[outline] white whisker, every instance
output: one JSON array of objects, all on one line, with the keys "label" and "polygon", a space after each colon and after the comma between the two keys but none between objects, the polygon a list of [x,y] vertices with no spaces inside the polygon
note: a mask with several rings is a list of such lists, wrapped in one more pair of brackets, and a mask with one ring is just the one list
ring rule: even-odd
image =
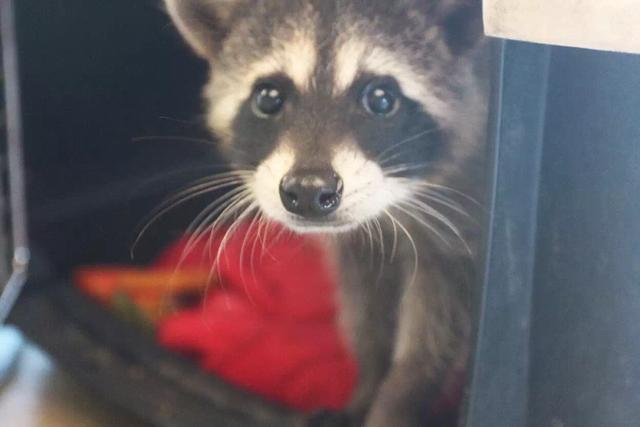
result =
[{"label": "white whisker", "polygon": [[247,190],[243,187],[239,187],[227,193],[205,207],[192,221],[186,229],[186,234],[197,234],[202,231],[201,227],[205,225],[220,213],[220,209],[226,208],[225,203],[230,202],[231,199],[238,195],[245,194]]},{"label": "white whisker", "polygon": [[176,207],[202,195],[233,186],[238,185],[242,182],[242,177],[249,172],[241,171],[239,172],[232,172],[219,174],[207,177],[194,181],[189,187],[166,199],[148,215],[148,219],[144,220],[144,225],[137,234],[131,248],[131,256],[133,257],[135,249],[148,230],[163,216]]},{"label": "white whisker", "polygon": [[392,245],[391,256],[390,261],[392,262],[395,258],[397,252],[398,240],[398,232],[396,223],[392,220],[391,222],[393,231],[393,240]]},{"label": "white whisker", "polygon": [[[261,240],[261,233],[266,222],[263,212],[259,208],[256,216],[258,219],[258,226],[254,240],[253,240],[250,257],[250,266],[252,275],[254,279],[256,278],[255,273],[255,253],[257,245]],[[262,248],[264,252],[264,236],[262,239]]]},{"label": "white whisker", "polygon": [[[237,194],[233,195],[233,197],[229,197],[224,201],[226,204],[218,207],[215,212],[211,213],[207,218],[203,220],[204,222],[193,231],[187,241],[177,264],[176,269],[180,269],[186,259],[192,252],[196,246],[206,235],[206,230],[210,227],[205,225],[218,214],[219,210],[221,210],[217,219],[214,223],[216,223],[225,216],[225,212],[236,207],[238,203],[247,198],[246,189],[245,192],[241,191]],[[207,250],[209,250],[213,241],[210,235],[209,244]]]},{"label": "white whisker", "polygon": [[[252,202],[250,198],[246,198],[239,204],[239,208],[234,210],[234,212],[230,215],[236,215],[236,217],[231,224],[227,229],[222,239],[218,248],[218,253],[216,257],[215,265],[220,265],[220,260],[227,244],[233,235],[233,234],[241,225],[243,219],[250,215],[253,211],[253,209],[257,207],[257,203],[253,201]],[[243,208],[241,207],[246,203],[250,203],[247,207]]]},{"label": "white whisker", "polygon": [[[472,254],[471,248],[463,237],[461,232],[455,224],[439,211],[431,206],[417,201],[405,201],[402,205],[415,209],[419,212],[421,212],[439,221],[447,227],[460,241],[464,246],[466,251],[470,254]],[[432,231],[446,243],[451,247],[451,243],[447,240],[430,224],[423,218],[420,217],[409,209],[406,209],[401,206],[397,206],[397,208],[402,210],[407,214],[411,216]]]},{"label": "white whisker", "polygon": [[373,236],[370,223],[369,221],[366,221],[363,223],[369,240],[370,263],[373,264],[374,260],[374,249]]},{"label": "white whisker", "polygon": [[374,218],[373,217],[372,222],[379,236],[380,242],[381,257],[384,264],[385,256],[385,250],[384,235],[381,224],[378,218]]},{"label": "white whisker", "polygon": [[411,283],[413,284],[417,278],[419,258],[417,246],[413,238],[406,227],[398,220],[387,210],[384,210],[385,215],[395,224],[400,228],[407,237],[411,246],[413,250],[414,258],[414,265]]},{"label": "white whisker", "polygon": [[[239,258],[239,266],[241,275],[241,279],[245,285],[245,291],[249,292],[246,288],[246,282],[244,274],[243,261],[244,261],[245,251],[248,240],[252,233],[254,228],[259,224],[259,214],[256,214],[251,221],[245,233],[241,246]],[[250,254],[250,262],[252,273],[254,273],[253,266],[253,250]],[[255,249],[255,243],[257,240],[257,235],[252,236],[254,245],[253,246]],[[255,273],[253,276],[255,280]]]},{"label": "white whisker", "polygon": [[249,190],[245,188],[242,192],[238,193],[233,199],[229,201],[227,207],[218,214],[216,219],[212,223],[208,223],[217,215],[211,215],[203,224],[202,234],[209,236],[208,240],[209,244],[207,246],[208,254],[211,261],[214,259],[213,254],[211,251],[216,233],[218,230],[219,226],[227,222],[244,205],[252,200],[251,195]]},{"label": "white whisker", "polygon": [[399,205],[394,207],[410,217],[421,225],[426,228],[439,238],[440,240],[448,246],[451,247],[453,246],[450,241],[445,238],[435,226],[429,223],[426,219],[421,217],[406,207],[400,206]]},{"label": "white whisker", "polygon": [[420,162],[422,163],[408,164],[403,164],[395,166],[392,168],[387,168],[383,169],[385,175],[390,176],[397,174],[419,170],[423,169],[429,166],[430,162]]},{"label": "white whisker", "polygon": [[416,182],[412,185],[419,187],[425,187],[431,189],[436,189],[445,191],[450,192],[459,196],[471,202],[477,206],[482,207],[481,203],[473,197],[461,191],[454,188],[439,184],[436,184],[428,182]]},{"label": "white whisker", "polygon": [[[455,212],[467,218],[472,219],[473,217],[459,204],[453,200],[443,195],[443,194],[430,191],[417,191],[414,193],[416,197],[423,197],[428,200],[435,202],[450,209]],[[420,201],[418,200],[414,200],[415,202]]]}]

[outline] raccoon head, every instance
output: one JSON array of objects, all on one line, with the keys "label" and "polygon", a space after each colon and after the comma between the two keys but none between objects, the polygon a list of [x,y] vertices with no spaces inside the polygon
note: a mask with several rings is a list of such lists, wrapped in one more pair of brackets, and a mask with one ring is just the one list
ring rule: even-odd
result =
[{"label": "raccoon head", "polygon": [[472,57],[481,37],[480,0],[166,0],[168,10],[176,25],[194,50],[211,64],[211,79],[205,90],[208,124],[220,141],[222,150],[237,168],[247,171],[246,182],[257,205],[266,216],[300,232],[336,232],[350,229],[378,217],[389,215],[389,210],[411,200],[427,184],[444,185],[464,168],[465,160],[473,152],[485,107],[472,71]]}]

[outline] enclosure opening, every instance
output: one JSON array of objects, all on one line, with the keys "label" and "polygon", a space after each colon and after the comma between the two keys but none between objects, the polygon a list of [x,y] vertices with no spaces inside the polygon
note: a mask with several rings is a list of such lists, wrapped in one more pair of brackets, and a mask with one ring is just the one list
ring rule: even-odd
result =
[{"label": "enclosure opening", "polygon": [[[323,259],[322,247],[311,238],[302,238],[250,218],[236,223],[236,237],[193,233],[201,223],[193,222],[202,211],[209,220],[224,212],[211,203],[222,200],[234,189],[232,180],[212,182],[205,179],[228,170],[205,126],[200,92],[207,78],[207,66],[190,53],[156,1],[100,0],[20,0],[17,10],[22,76],[29,216],[33,264],[26,302],[14,312],[13,321],[79,377],[110,395],[116,402],[159,425],[208,425],[224,416],[233,425],[291,425],[306,411],[330,410],[338,413],[347,406],[358,370],[353,353],[340,331],[337,321],[336,272]],[[459,376],[457,390],[438,401],[442,424],[455,421],[464,377]],[[237,316],[200,321],[201,316],[215,316],[215,309]],[[46,325],[62,325],[60,336],[48,336]],[[154,411],[156,401],[173,399],[164,412]],[[110,353],[108,364],[94,358],[97,349]],[[314,293],[301,291],[300,283],[314,280]],[[269,261],[274,253],[288,260],[291,267]],[[221,341],[201,337],[224,337],[225,349],[216,348]],[[222,257],[214,246],[228,245]],[[127,386],[104,380],[111,375]],[[274,352],[273,342],[283,345],[281,352]],[[181,198],[168,199],[187,187]],[[263,292],[270,285],[274,295]],[[273,279],[276,270],[281,280]]]}]

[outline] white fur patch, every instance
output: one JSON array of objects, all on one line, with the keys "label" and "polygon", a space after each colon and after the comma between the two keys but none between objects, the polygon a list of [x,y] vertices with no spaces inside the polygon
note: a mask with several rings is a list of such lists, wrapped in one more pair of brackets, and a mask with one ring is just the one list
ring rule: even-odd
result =
[{"label": "white fur patch", "polygon": [[382,215],[392,205],[410,197],[412,189],[400,179],[386,176],[380,166],[374,161],[367,159],[359,149],[346,146],[336,150],[332,164],[335,171],[342,178],[344,185],[344,191],[341,205],[337,212],[338,217],[343,221],[356,225]]},{"label": "white fur patch", "polygon": [[335,56],[334,94],[339,95],[349,89],[360,73],[366,72],[378,75],[387,75],[396,79],[405,96],[421,104],[425,111],[442,120],[449,120],[451,115],[450,106],[432,90],[433,86],[425,72],[412,66],[406,53],[394,52],[380,46],[376,46],[373,42],[356,37],[350,37],[338,45]]},{"label": "white fur patch", "polygon": [[[282,73],[289,77],[301,92],[307,91],[311,85],[317,62],[318,55],[314,32],[309,29],[295,31],[291,36],[273,39],[273,49],[258,61],[247,65],[241,70],[235,71],[241,73],[231,79],[227,76],[219,76],[214,72],[208,89],[209,97],[215,100],[209,116],[209,122],[213,129],[223,134],[229,131],[232,122],[242,105],[251,95],[255,82],[261,78],[278,73]],[[217,81],[218,78],[225,78],[222,82]]]}]

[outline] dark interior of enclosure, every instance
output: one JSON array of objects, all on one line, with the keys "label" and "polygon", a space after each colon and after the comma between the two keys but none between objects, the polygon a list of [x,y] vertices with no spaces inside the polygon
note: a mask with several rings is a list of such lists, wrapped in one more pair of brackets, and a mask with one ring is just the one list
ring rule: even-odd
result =
[{"label": "dark interior of enclosure", "polygon": [[[186,183],[211,171],[214,165],[219,164],[201,124],[200,90],[207,68],[190,54],[171,26],[157,0],[50,0],[21,0],[17,5],[23,95],[29,211],[32,243],[37,254],[44,255],[58,276],[65,276],[74,265],[99,262],[130,262],[129,253],[138,225],[160,200]],[[172,239],[193,211],[188,204],[167,221],[152,229],[137,251],[137,261],[144,262],[164,243]]]}]

